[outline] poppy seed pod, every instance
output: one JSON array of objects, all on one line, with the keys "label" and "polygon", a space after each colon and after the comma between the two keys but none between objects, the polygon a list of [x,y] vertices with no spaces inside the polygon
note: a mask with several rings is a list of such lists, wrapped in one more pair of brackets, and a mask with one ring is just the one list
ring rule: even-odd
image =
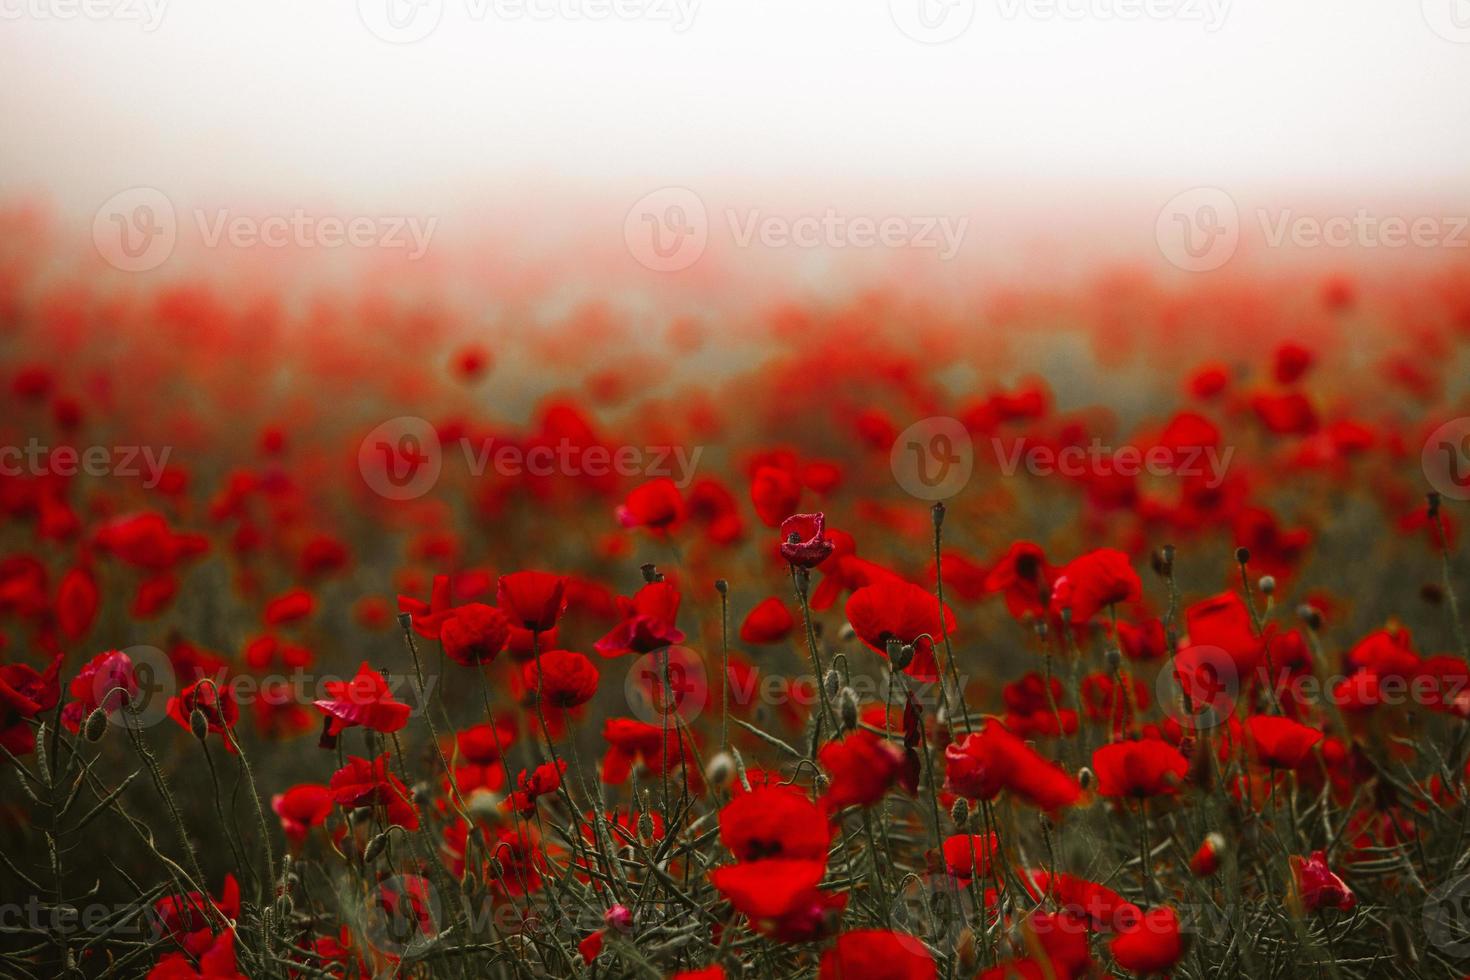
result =
[{"label": "poppy seed pod", "polygon": [[1439,513],[1441,499],[1440,494],[1436,491],[1431,491],[1426,494],[1427,509],[1429,518],[1433,519],[1437,517]]},{"label": "poppy seed pod", "polygon": [[1237,548],[1235,552],[1235,558],[1237,563],[1241,565],[1247,565],[1251,557],[1251,553],[1249,549],[1243,546]]},{"label": "poppy seed pod", "polygon": [[412,624],[412,613],[408,612],[400,612],[397,616],[397,620],[401,628],[406,631],[410,629]]},{"label": "poppy seed pod", "polygon": [[931,515],[933,523],[936,529],[941,528],[943,524],[946,511],[945,504],[941,501],[935,503],[931,509]]},{"label": "poppy seed pod", "polygon": [[1297,608],[1298,618],[1313,631],[1319,630],[1322,625],[1322,617],[1320,611],[1315,607],[1308,604],[1303,604]]},{"label": "poppy seed pod", "polygon": [[1258,586],[1260,590],[1264,595],[1269,596],[1273,595],[1276,589],[1276,581],[1274,576],[1266,575],[1260,578],[1258,582]]},{"label": "poppy seed pod", "polygon": [[1106,651],[1104,655],[1106,666],[1110,672],[1114,672],[1118,670],[1121,664],[1121,651],[1116,647],[1109,647]]},{"label": "poppy seed pod", "polygon": [[714,584],[717,592],[721,595],[727,595],[729,586],[727,580],[723,579],[717,579]]},{"label": "poppy seed pod", "polygon": [[970,814],[968,801],[962,797],[958,797],[955,801],[951,808],[950,815],[953,822],[957,828],[963,829],[969,820]]},{"label": "poppy seed pod", "polygon": [[105,733],[107,721],[106,712],[100,707],[91,712],[88,716],[85,724],[84,735],[89,742],[99,742]]}]

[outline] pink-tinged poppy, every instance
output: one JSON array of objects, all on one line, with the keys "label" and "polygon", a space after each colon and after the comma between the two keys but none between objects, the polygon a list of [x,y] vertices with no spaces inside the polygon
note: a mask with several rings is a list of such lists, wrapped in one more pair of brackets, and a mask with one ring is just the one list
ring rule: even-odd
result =
[{"label": "pink-tinged poppy", "polygon": [[1092,755],[1093,768],[1098,778],[1098,793],[1103,796],[1140,799],[1176,793],[1187,777],[1188,761],[1174,746],[1158,737],[1120,741],[1099,747]]},{"label": "pink-tinged poppy", "polygon": [[1147,975],[1167,973],[1184,954],[1184,943],[1176,913],[1170,906],[1160,906],[1146,911],[1136,925],[1117,934],[1110,943],[1110,950],[1118,965],[1136,974]]},{"label": "pink-tinged poppy", "polygon": [[[178,694],[170,697],[167,703],[167,715],[185,730],[192,730],[192,717],[196,711],[205,719],[208,732],[226,736],[227,730],[232,730],[238,720],[239,709],[232,690],[227,684],[222,686],[211,680],[201,680],[181,689]],[[236,751],[232,732],[225,740],[226,748],[232,752]]]},{"label": "pink-tinged poppy", "polygon": [[684,519],[685,503],[676,484],[669,478],[659,478],[642,484],[631,491],[623,504],[617,508],[616,516],[621,525],[628,528],[641,527],[660,532],[672,530]]},{"label": "pink-tinged poppy", "polygon": [[939,675],[933,647],[946,635],[953,635],[956,628],[955,616],[946,605],[942,612],[936,597],[924,588],[896,579],[865,586],[850,595],[845,608],[846,617],[858,636],[868,647],[886,658],[890,640],[913,648],[913,657],[903,672],[921,680],[933,680]]},{"label": "pink-tinged poppy", "polygon": [[457,663],[464,666],[482,665],[493,660],[505,646],[510,632],[510,624],[505,614],[495,607],[480,603],[469,603],[451,609],[440,622],[439,636],[446,654]]},{"label": "pink-tinged poppy", "polygon": [[1271,768],[1298,769],[1312,760],[1311,750],[1325,737],[1321,731],[1288,718],[1278,716],[1252,715],[1245,721],[1247,738],[1252,758],[1260,764]]},{"label": "pink-tinged poppy", "polygon": [[1089,622],[1097,612],[1117,604],[1137,601],[1141,596],[1141,583],[1126,554],[1113,549],[1100,549],[1080,556],[1062,569],[1054,582],[1050,605],[1054,613],[1070,612],[1071,623]]},{"label": "pink-tinged poppy", "polygon": [[1357,905],[1357,899],[1351,888],[1335,873],[1328,867],[1325,850],[1316,850],[1307,859],[1296,855],[1289,857],[1296,889],[1305,912],[1311,913],[1323,908],[1331,908],[1349,912]]},{"label": "pink-tinged poppy", "polygon": [[848,980],[861,976],[867,980],[936,980],[937,968],[923,941],[914,936],[882,929],[853,930],[840,935],[833,946],[824,953],[819,968],[819,980]]},{"label": "pink-tinged poppy", "polygon": [[860,729],[850,733],[841,740],[828,742],[819,749],[818,760],[829,775],[829,783],[822,800],[834,812],[849,806],[870,806],[879,801],[898,776],[903,763],[904,753],[894,744],[866,729]]},{"label": "pink-tinged poppy", "polygon": [[344,807],[383,806],[389,823],[411,830],[418,829],[420,819],[410,791],[389,769],[388,756],[385,752],[372,761],[357,756],[349,756],[345,765],[330,777],[328,789],[334,802]]},{"label": "pink-tinged poppy", "polygon": [[348,727],[361,726],[383,733],[397,732],[406,725],[411,712],[410,707],[395,700],[383,676],[364,661],[355,676],[349,680],[328,680],[324,685],[328,697],[312,703],[327,716],[327,725],[323,734],[324,743],[330,746],[338,735]]},{"label": "pink-tinged poppy", "polygon": [[69,683],[68,691],[72,699],[62,709],[62,723],[75,734],[88,716],[100,706],[110,715],[139,695],[140,689],[133,662],[125,652],[111,650],[94,656]]},{"label": "pink-tinged poppy", "polygon": [[533,697],[539,688],[545,704],[563,709],[578,707],[588,702],[596,693],[600,675],[594,664],[584,654],[562,650],[553,650],[542,653],[533,661],[522,665],[523,682]]},{"label": "pink-tinged poppy", "polygon": [[327,787],[309,783],[296,785],[272,797],[271,805],[280,820],[284,834],[293,847],[299,847],[305,840],[311,828],[322,825],[333,807],[332,795]]},{"label": "pink-tinged poppy", "polygon": [[742,622],[739,631],[740,638],[743,642],[756,645],[761,645],[779,642],[789,636],[795,625],[795,618],[785,604],[777,597],[768,597],[755,606]]},{"label": "pink-tinged poppy", "polygon": [[537,571],[523,571],[501,576],[497,584],[497,605],[507,616],[513,626],[535,633],[543,633],[554,628],[565,604],[565,580],[563,576]]},{"label": "pink-tinged poppy", "polygon": [[956,794],[972,799],[991,800],[1004,788],[1021,799],[1045,810],[1052,810],[1075,803],[1081,797],[1081,789],[1075,781],[1058,767],[1038,754],[996,721],[987,721],[981,731],[966,736],[945,748],[946,775],[949,787]]},{"label": "pink-tinged poppy", "polygon": [[808,568],[817,566],[832,554],[835,546],[825,533],[825,515],[820,512],[812,514],[799,514],[786,518],[780,525],[780,554],[792,565]]}]

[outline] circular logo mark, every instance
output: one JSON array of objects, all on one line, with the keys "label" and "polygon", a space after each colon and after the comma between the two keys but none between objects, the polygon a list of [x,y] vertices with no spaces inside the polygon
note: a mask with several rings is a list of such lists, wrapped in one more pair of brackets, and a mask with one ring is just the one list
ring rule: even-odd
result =
[{"label": "circular logo mark", "polygon": [[357,6],[360,19],[370,32],[383,41],[393,44],[409,44],[424,39],[438,27],[444,12],[444,0],[358,0]]},{"label": "circular logo mark", "polygon": [[437,891],[427,879],[420,875],[392,875],[379,881],[366,897],[363,931],[372,947],[386,954],[407,958],[431,945],[438,935],[438,923],[443,921],[441,901]]},{"label": "circular logo mark", "polygon": [[367,485],[382,497],[393,500],[406,500],[418,498],[431,490],[439,478],[442,468],[442,452],[437,432],[430,423],[419,417],[403,416],[385,422],[373,429],[360,444],[358,456],[359,469]]},{"label": "circular logo mark", "polygon": [[158,267],[171,256],[177,240],[177,223],[174,207],[166,195],[152,187],[136,187],[119,192],[102,204],[95,214],[92,231],[94,244],[102,258],[115,268],[125,272],[144,272]]},{"label": "circular logo mark", "polygon": [[1200,644],[1186,647],[1160,669],[1155,686],[1156,699],[1165,712],[1186,730],[1209,730],[1225,722],[1235,710],[1240,687],[1239,671],[1234,660],[1225,650],[1218,647]]},{"label": "circular logo mark", "polygon": [[115,658],[108,661],[104,669],[98,670],[92,678],[92,701],[105,708],[108,721],[115,726],[141,729],[150,727],[167,717],[168,700],[177,693],[177,679],[170,660],[163,651],[151,646],[129,646],[121,651],[125,661]]},{"label": "circular logo mark", "polygon": [[921,420],[909,426],[897,437],[890,451],[890,464],[893,475],[901,488],[914,497],[925,500],[936,501],[953,497],[967,485],[972,475],[974,463],[974,447],[968,431],[960,421],[951,417],[937,416]]},{"label": "circular logo mark", "polygon": [[625,694],[632,713],[647,724],[661,724],[665,713],[680,718],[684,724],[692,723],[703,711],[709,700],[709,683],[704,661],[697,652],[682,646],[673,646],[642,655],[633,662],[625,679]]},{"label": "circular logo mark", "polygon": [[1470,955],[1470,874],[1454,879],[1435,888],[1426,899],[1423,911],[1423,923],[1427,941],[1446,955],[1457,958]]},{"label": "circular logo mark", "polygon": [[1210,187],[1199,187],[1178,194],[1165,204],[1156,221],[1156,241],[1164,257],[1177,268],[1192,272],[1204,272],[1218,269],[1232,258],[1238,246],[1240,233],[1239,213],[1234,200],[1222,189]]},{"label": "circular logo mark", "polygon": [[1470,3],[1465,0],[1421,0],[1422,13],[1427,24],[1438,36],[1455,43],[1470,43]]},{"label": "circular logo mark", "polygon": [[1470,500],[1470,417],[1460,417],[1445,423],[1437,428],[1426,441],[1421,452],[1421,466],[1431,487],[1445,497],[1457,500]]},{"label": "circular logo mark", "polygon": [[940,44],[957,38],[969,28],[975,16],[976,6],[974,0],[889,0],[890,15],[897,28],[912,40],[927,44]]},{"label": "circular logo mark", "polygon": [[633,205],[625,219],[624,231],[625,243],[632,257],[646,268],[659,272],[674,272],[689,268],[702,256],[708,242],[708,219],[703,201],[691,190],[681,187],[666,187],[649,193]]}]

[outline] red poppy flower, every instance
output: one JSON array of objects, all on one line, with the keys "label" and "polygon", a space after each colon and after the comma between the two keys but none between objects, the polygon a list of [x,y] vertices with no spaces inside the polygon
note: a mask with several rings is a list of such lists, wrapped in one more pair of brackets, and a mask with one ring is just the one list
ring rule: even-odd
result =
[{"label": "red poppy flower", "polygon": [[[169,895],[156,901],[153,907],[156,924],[162,926],[177,943],[188,945],[192,934],[208,929],[210,918],[210,899],[198,892],[188,892],[182,895]],[[227,873],[224,878],[220,896],[212,903],[230,919],[238,918],[241,908],[239,885],[233,874]],[[190,949],[197,956],[210,946],[207,941],[203,947]]]},{"label": "red poppy flower", "polygon": [[267,603],[264,614],[264,621],[267,626],[277,626],[305,619],[311,615],[315,607],[315,598],[307,589],[297,587],[274,598]]},{"label": "red poppy flower", "polygon": [[1273,372],[1277,382],[1284,385],[1292,384],[1301,378],[1314,363],[1316,357],[1310,349],[1300,344],[1287,341],[1278,346],[1274,354]]},{"label": "red poppy flower", "polygon": [[850,931],[839,936],[834,945],[823,955],[819,970],[819,980],[849,980],[860,977],[870,980],[935,980],[938,974],[932,957],[921,940],[911,935],[878,929]]},{"label": "red poppy flower", "polygon": [[1162,659],[1168,651],[1166,634],[1162,621],[1156,618],[1150,618],[1139,624],[1122,621],[1118,623],[1117,637],[1121,650],[1129,659],[1146,661]]},{"label": "red poppy flower", "polygon": [[1034,901],[1047,897],[1058,906],[1059,910],[1074,920],[1084,922],[1089,929],[1105,932],[1120,931],[1135,925],[1141,917],[1139,908],[1108,887],[1088,879],[1060,872],[1052,873],[1040,870],[1028,870],[1021,874],[1022,883]]},{"label": "red poppy flower", "polygon": [[720,840],[739,861],[755,861],[775,858],[825,860],[833,832],[823,809],[793,787],[760,787],[738,795],[719,812]]},{"label": "red poppy flower", "polygon": [[211,938],[205,928],[207,944],[197,958],[197,968],[191,954],[186,952],[173,952],[163,955],[147,976],[147,980],[247,980],[246,976],[238,971],[234,949],[234,934],[227,930]]},{"label": "red poppy flower", "polygon": [[[186,730],[191,730],[193,711],[199,711],[206,720],[208,731],[223,735],[227,729],[232,729],[238,720],[239,709],[233,693],[228,684],[222,687],[211,680],[200,680],[184,688],[176,695],[169,698],[167,704],[167,715]],[[233,738],[225,738],[226,748],[230,751],[235,751]]]},{"label": "red poppy flower", "polygon": [[717,868],[710,872],[710,881],[732,906],[747,917],[755,930],[779,942],[809,942],[827,935],[836,928],[838,918],[846,903],[846,895],[822,892],[817,886],[825,874],[825,860],[766,859]]},{"label": "red poppy flower", "polygon": [[398,595],[397,600],[399,611],[410,613],[412,629],[428,639],[438,639],[443,621],[453,614],[450,580],[448,575],[438,575],[433,578],[430,601],[426,603],[407,595]]},{"label": "red poppy flower", "polygon": [[1296,888],[1306,912],[1314,912],[1322,908],[1332,908],[1350,912],[1357,904],[1356,896],[1343,880],[1329,868],[1324,850],[1313,851],[1308,859],[1292,854],[1290,861]]},{"label": "red poppy flower", "polygon": [[766,465],[758,467],[752,477],[750,494],[757,513],[763,523],[772,528],[779,526],[786,517],[796,512],[799,506],[802,487],[796,476],[784,468]]},{"label": "red poppy flower", "polygon": [[546,704],[565,709],[581,706],[596,694],[600,673],[590,660],[581,653],[555,649],[541,654],[537,660],[522,665],[523,680],[529,692],[535,693],[539,688]]},{"label": "red poppy flower", "polygon": [[1119,933],[1111,942],[1110,949],[1118,965],[1132,972],[1145,975],[1163,973],[1171,969],[1183,955],[1184,945],[1177,916],[1171,907],[1159,906],[1146,912],[1134,926]]},{"label": "red poppy flower", "polygon": [[1126,554],[1113,549],[1099,549],[1079,557],[1064,567],[1054,582],[1050,605],[1055,613],[1070,610],[1071,622],[1077,624],[1088,622],[1099,611],[1114,604],[1137,601],[1141,596],[1141,583]]},{"label": "red poppy flower", "polygon": [[556,763],[545,763],[536,767],[529,774],[525,771],[520,772],[517,779],[518,789],[507,801],[506,805],[524,818],[535,816],[537,800],[541,797],[552,794],[560,787],[568,764],[564,760]]},{"label": "red poppy flower", "polygon": [[1250,613],[1240,596],[1230,591],[1193,604],[1186,609],[1185,616],[1190,644],[1216,647],[1228,654],[1235,664],[1237,675],[1241,680],[1253,674],[1261,658],[1262,643],[1255,633]]},{"label": "red poppy flower", "polygon": [[1215,873],[1219,866],[1221,856],[1226,845],[1224,837],[1216,832],[1210,832],[1205,837],[1200,846],[1191,858],[1189,865],[1191,873],[1197,877],[1207,877]]},{"label": "red poppy flower", "polygon": [[497,604],[506,614],[513,625],[535,633],[541,633],[554,628],[565,603],[565,580],[562,576],[536,571],[522,571],[499,577],[497,588]]},{"label": "red poppy flower", "polygon": [[481,603],[470,603],[450,609],[440,623],[439,636],[446,654],[457,663],[464,666],[484,664],[493,660],[504,647],[510,633],[510,625],[506,616],[500,609]]},{"label": "red poppy flower", "polygon": [[86,567],[75,567],[66,573],[59,584],[56,604],[57,624],[63,635],[70,640],[79,640],[90,630],[98,611],[99,593],[95,578]]},{"label": "red poppy flower", "polygon": [[619,624],[595,644],[595,649],[601,656],[611,657],[652,652],[684,641],[686,635],[674,625],[681,600],[679,590],[669,582],[654,582],[646,585],[630,600],[619,597],[617,605],[622,618]]},{"label": "red poppy flower", "polygon": [[947,872],[962,885],[967,885],[974,878],[984,879],[989,873],[990,865],[998,846],[998,840],[994,831],[985,835],[973,834],[958,834],[947,837],[943,842],[942,851]]},{"label": "red poppy flower", "polygon": [[933,653],[934,645],[946,634],[953,636],[956,628],[955,619],[948,606],[944,606],[942,619],[938,599],[926,590],[909,582],[895,579],[864,586],[850,596],[845,608],[847,619],[860,639],[870,648],[886,658],[888,642],[894,640],[913,648],[913,659],[904,669],[905,673],[922,680],[934,680],[938,675],[938,666]]},{"label": "red poppy flower", "polygon": [[411,712],[410,707],[394,699],[382,675],[364,661],[353,679],[345,681],[329,679],[324,685],[328,698],[314,701],[315,707],[324,712],[329,720],[324,732],[324,742],[330,747],[330,742],[346,728],[359,725],[384,733],[396,732],[406,725]]},{"label": "red poppy flower", "polygon": [[1188,761],[1174,746],[1158,738],[1146,738],[1135,740],[1124,740],[1099,747],[1092,755],[1093,768],[1098,778],[1098,793],[1103,796],[1141,798],[1176,793],[1188,773]]},{"label": "red poppy flower", "polygon": [[73,700],[66,704],[62,712],[62,722],[71,732],[77,732],[84,721],[97,708],[102,707],[110,714],[137,697],[140,689],[131,658],[121,651],[112,650],[94,656],[69,683],[68,691]]},{"label": "red poppy flower", "polygon": [[315,784],[299,784],[271,797],[271,807],[280,819],[283,831],[288,841],[297,848],[305,839],[311,828],[322,824],[330,813],[333,805],[332,795],[326,786]]},{"label": "red poppy flower", "polygon": [[751,610],[742,623],[739,632],[740,639],[746,643],[761,645],[779,642],[790,634],[795,625],[795,619],[784,603],[776,597],[768,597]]},{"label": "red poppy flower", "polygon": [[332,775],[328,787],[334,802],[345,807],[384,806],[388,823],[414,830],[419,828],[419,815],[408,788],[389,770],[388,755],[384,753],[370,762],[362,757],[349,756],[346,764]]},{"label": "red poppy flower", "polygon": [[1013,617],[1020,619],[1027,615],[1043,615],[1049,600],[1053,570],[1048,564],[1040,547],[1028,541],[1019,541],[1012,544],[1003,557],[995,563],[986,579],[987,592],[1003,592],[1008,610]]},{"label": "red poppy flower", "polygon": [[670,478],[659,478],[642,484],[631,491],[624,504],[617,508],[616,516],[621,525],[628,528],[643,527],[656,531],[671,530],[682,521],[685,510],[684,502],[677,486]]},{"label": "red poppy flower", "polygon": [[849,806],[870,806],[879,800],[896,779],[903,764],[903,753],[896,745],[864,728],[848,734],[843,740],[829,742],[822,746],[818,755],[820,762],[831,778],[822,800],[834,812]]},{"label": "red poppy flower", "polygon": [[1252,756],[1258,763],[1271,768],[1298,769],[1309,761],[1311,751],[1324,737],[1321,731],[1285,717],[1261,715],[1253,715],[1246,719],[1246,731]]},{"label": "red poppy flower", "polygon": [[[602,781],[610,785],[620,785],[628,780],[634,763],[641,763],[655,776],[662,774],[666,769],[673,770],[685,765],[686,749],[683,737],[676,727],[666,731],[660,726],[648,724],[629,718],[609,718],[604,722],[603,736],[609,747],[602,761]],[[700,777],[695,766],[685,766],[686,776],[696,791],[700,783]]]},{"label": "red poppy flower", "polygon": [[992,800],[1002,789],[1007,789],[1024,800],[1043,809],[1052,810],[1075,803],[1082,793],[1078,784],[1059,768],[1028,747],[998,722],[988,721],[980,732],[970,734],[945,748],[946,777],[951,791],[970,799]]},{"label": "red poppy flower", "polygon": [[[54,708],[60,697],[58,674],[64,655],[57,653],[43,674],[26,664],[0,664],[0,744],[14,755],[26,755],[35,749],[35,733],[28,720]],[[75,727],[68,723],[66,709],[63,709],[63,722],[75,732]]]},{"label": "red poppy flower", "polygon": [[780,554],[792,565],[808,568],[816,567],[834,552],[834,545],[825,535],[825,515],[819,512],[812,514],[799,514],[786,518],[780,525]]}]

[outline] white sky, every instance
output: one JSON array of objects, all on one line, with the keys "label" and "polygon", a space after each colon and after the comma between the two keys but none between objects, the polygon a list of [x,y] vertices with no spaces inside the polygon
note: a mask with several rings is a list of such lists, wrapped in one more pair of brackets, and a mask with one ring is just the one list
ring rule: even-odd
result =
[{"label": "white sky", "polygon": [[[62,213],[89,217],[114,192],[140,184],[160,188],[177,204],[276,206],[330,202],[334,208],[458,213],[472,205],[568,206],[586,198],[613,198],[623,210],[648,189],[673,184],[793,203],[824,203],[836,195],[938,200],[958,194],[1002,207],[1070,207],[1135,198],[1152,211],[1179,190],[1201,185],[1289,194],[1465,200],[1470,187],[1470,1],[1441,0],[1347,3],[1319,0],[589,0],[644,17],[591,19],[567,0],[0,0],[0,199],[37,196]],[[437,28],[415,43],[388,44],[368,28],[391,4],[420,3]],[[945,44],[920,44],[898,25],[922,34],[922,13],[943,32],[969,26]]]}]

